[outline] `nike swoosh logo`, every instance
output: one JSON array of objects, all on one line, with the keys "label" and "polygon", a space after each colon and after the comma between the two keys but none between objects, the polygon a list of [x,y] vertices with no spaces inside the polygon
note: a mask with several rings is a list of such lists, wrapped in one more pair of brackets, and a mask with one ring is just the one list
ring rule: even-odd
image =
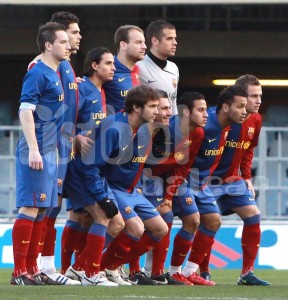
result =
[{"label": "nike swoosh logo", "polygon": [[98,102],[98,98],[97,100],[93,100],[92,103],[94,104]]},{"label": "nike swoosh logo", "polygon": [[152,83],[157,81],[156,80],[148,80],[148,83]]},{"label": "nike swoosh logo", "polygon": [[124,151],[125,151],[128,146],[127,144],[126,146],[121,149]]},{"label": "nike swoosh logo", "polygon": [[40,246],[44,245],[44,242],[39,242],[38,245]]},{"label": "nike swoosh logo", "polygon": [[209,139],[208,142],[210,143],[216,140],[216,138],[214,139]]},{"label": "nike swoosh logo", "polygon": [[155,199],[159,202],[163,200],[163,198],[157,198]]},{"label": "nike swoosh logo", "polygon": [[69,70],[70,69],[66,70],[66,74],[67,74],[71,71]]},{"label": "nike swoosh logo", "polygon": [[99,265],[101,264],[96,264],[95,263],[91,264],[95,267],[101,266]]},{"label": "nike swoosh logo", "polygon": [[253,197],[249,197],[249,201],[254,201],[255,199]]},{"label": "nike swoosh logo", "polygon": [[155,208],[153,209],[152,210],[152,211],[156,211],[158,209]]},{"label": "nike swoosh logo", "polygon": [[186,257],[187,254],[184,254],[180,253],[179,256]]},{"label": "nike swoosh logo", "polygon": [[22,243],[25,244],[30,243],[30,241],[24,240],[22,240]]},{"label": "nike swoosh logo", "polygon": [[121,82],[125,80],[127,78],[118,78],[118,82]]},{"label": "nike swoosh logo", "polygon": [[138,145],[138,149],[140,149],[146,146],[144,145],[140,145],[139,147]]},{"label": "nike swoosh logo", "polygon": [[57,87],[59,85],[59,81],[55,83]]}]

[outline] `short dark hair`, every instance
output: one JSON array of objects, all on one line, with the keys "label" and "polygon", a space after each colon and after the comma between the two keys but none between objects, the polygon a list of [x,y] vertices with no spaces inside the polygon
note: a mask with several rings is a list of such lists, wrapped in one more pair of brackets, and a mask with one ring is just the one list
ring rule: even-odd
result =
[{"label": "short dark hair", "polygon": [[237,96],[247,97],[247,93],[245,89],[242,88],[244,87],[237,85],[233,85],[223,89],[220,93],[218,97],[216,110],[217,114],[221,109],[223,104],[226,103],[229,107],[234,101],[234,97]]},{"label": "short dark hair", "polygon": [[83,75],[90,77],[95,71],[91,66],[93,62],[96,62],[96,64],[99,64],[102,58],[102,55],[106,53],[112,53],[108,48],[102,47],[97,47],[88,51],[88,52],[85,58],[83,71]]},{"label": "short dark hair", "polygon": [[261,86],[261,84],[258,78],[255,76],[251,74],[247,74],[240,76],[237,80],[236,78],[235,85],[236,85],[241,87],[247,91],[247,89],[249,85],[257,86]]},{"label": "short dark hair", "polygon": [[131,113],[133,111],[134,107],[134,106],[142,108],[144,108],[145,104],[149,101],[158,100],[159,98],[159,93],[154,89],[146,85],[142,85],[134,87],[133,87],[129,90],[125,99],[125,105],[124,109],[127,113]]},{"label": "short dark hair", "polygon": [[203,94],[196,91],[188,91],[190,92],[185,92],[177,99],[177,103],[178,113],[181,118],[183,115],[183,110],[188,108],[189,112],[191,113],[193,109],[194,105],[194,102],[197,100],[202,100],[200,99],[206,100],[204,95]]},{"label": "short dark hair", "polygon": [[54,43],[57,37],[56,36],[56,32],[59,31],[66,31],[65,26],[59,23],[53,22],[48,22],[45,24],[40,26],[38,32],[36,42],[39,50],[42,54],[45,50],[45,43],[48,42],[52,44]]},{"label": "short dark hair", "polygon": [[135,25],[125,25],[118,27],[115,33],[114,37],[114,41],[117,52],[118,54],[120,47],[120,42],[123,41],[127,43],[129,43],[129,32],[132,30],[137,30],[142,33],[144,34],[143,30],[139,27]]},{"label": "short dark hair", "polygon": [[64,25],[67,31],[67,28],[68,30],[70,24],[75,23],[79,24],[79,20],[77,16],[69,12],[65,11],[58,11],[60,12],[55,12],[51,17],[50,21],[52,22],[56,22]]},{"label": "short dark hair", "polygon": [[163,33],[163,29],[172,29],[176,30],[176,27],[172,24],[166,21],[162,20],[154,20],[156,21],[152,21],[148,26],[146,30],[146,42],[151,48],[151,41],[152,37],[156,37],[159,41],[161,40],[164,34]]},{"label": "short dark hair", "polygon": [[158,91],[159,97],[160,98],[168,98],[168,95],[166,91],[160,89],[156,89],[157,93]]}]

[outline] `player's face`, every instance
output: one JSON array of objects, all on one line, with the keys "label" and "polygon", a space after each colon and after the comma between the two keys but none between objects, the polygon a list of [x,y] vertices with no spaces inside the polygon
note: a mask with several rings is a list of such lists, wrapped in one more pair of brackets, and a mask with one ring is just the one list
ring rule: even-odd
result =
[{"label": "player's face", "polygon": [[94,66],[97,76],[103,83],[105,82],[113,79],[115,69],[114,62],[114,56],[110,53],[104,53],[102,56],[100,63],[98,64],[95,63],[95,66]]},{"label": "player's face", "polygon": [[159,42],[157,44],[156,42],[157,48],[157,53],[160,59],[168,59],[166,58],[175,56],[177,44],[177,40],[176,30],[172,29],[164,28],[162,32],[164,34],[163,35],[160,40],[156,40]]},{"label": "player's face", "polygon": [[71,47],[69,43],[69,41],[68,36],[66,32],[61,30],[62,31],[56,31],[55,36],[56,34],[56,39],[53,44],[50,44],[51,53],[54,58],[59,61],[66,60],[69,58]]},{"label": "player's face", "polygon": [[259,109],[261,104],[262,92],[262,88],[261,86],[249,85],[247,88],[247,95],[248,93],[246,109],[248,114],[253,113],[257,113]]},{"label": "player's face", "polygon": [[159,100],[159,104],[157,108],[158,109],[158,113],[155,119],[155,122],[158,122],[165,126],[169,126],[169,120],[172,114],[171,111],[171,107],[168,98],[160,98]]},{"label": "player's face", "polygon": [[129,31],[129,42],[125,43],[126,49],[126,55],[128,59],[134,61],[135,63],[138,61],[143,59],[145,54],[145,49],[146,51],[147,47],[145,43],[145,38],[142,32],[133,29]]},{"label": "player's face", "polygon": [[80,32],[79,25],[76,23],[71,23],[66,31],[68,35],[69,39],[69,42],[71,46],[71,52],[76,52],[78,51],[80,46],[80,42],[82,38],[81,34],[80,36]]},{"label": "player's face", "polygon": [[229,108],[228,114],[228,118],[231,123],[236,123],[240,124],[244,122],[246,115],[247,111],[246,113],[247,98],[245,97],[239,96],[235,96],[233,102]]},{"label": "player's face", "polygon": [[139,116],[141,123],[147,123],[145,122],[153,123],[158,113],[158,109],[157,108],[159,104],[159,100],[158,99],[156,100],[149,100],[144,106],[144,108],[141,108]]},{"label": "player's face", "polygon": [[194,100],[194,106],[190,115],[190,126],[193,127],[204,127],[206,124],[208,118],[207,109],[207,105],[205,100],[204,99]]}]

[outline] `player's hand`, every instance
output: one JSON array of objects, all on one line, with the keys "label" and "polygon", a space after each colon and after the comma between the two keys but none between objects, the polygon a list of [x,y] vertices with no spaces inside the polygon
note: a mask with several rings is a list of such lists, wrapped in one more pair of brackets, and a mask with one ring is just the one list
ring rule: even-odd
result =
[{"label": "player's hand", "polygon": [[85,79],[80,77],[76,77],[76,83],[79,84],[82,82],[85,82]]},{"label": "player's hand", "polygon": [[167,199],[164,199],[162,203],[160,205],[161,207],[166,206],[168,206],[170,210],[171,208],[172,210],[172,201]]},{"label": "player's hand", "polygon": [[41,170],[43,169],[43,165],[42,156],[40,154],[38,148],[37,150],[31,149],[33,150],[29,150],[29,167],[30,167],[35,170]]},{"label": "player's hand", "polygon": [[252,194],[255,199],[256,194],[252,183],[251,180],[247,180],[249,179],[245,180],[245,182],[249,191],[251,191]]},{"label": "player's hand", "polygon": [[75,143],[77,151],[81,153],[81,155],[86,156],[90,150],[94,142],[90,137],[86,136],[85,136],[78,134],[75,138]]},{"label": "player's hand", "polygon": [[107,198],[104,199],[98,202],[98,205],[102,208],[106,215],[108,219],[110,219],[114,217],[114,216],[118,214],[118,209],[116,205],[115,205],[113,201]]}]

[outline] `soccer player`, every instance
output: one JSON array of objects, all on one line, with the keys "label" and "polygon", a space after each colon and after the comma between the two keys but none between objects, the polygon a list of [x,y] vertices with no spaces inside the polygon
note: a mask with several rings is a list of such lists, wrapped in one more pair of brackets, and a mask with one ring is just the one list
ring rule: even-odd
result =
[{"label": "soccer player", "polygon": [[[64,25],[68,36],[70,45],[71,47],[68,59],[61,62],[58,68],[64,90],[64,102],[65,106],[64,121],[61,128],[61,134],[59,138],[58,145],[58,206],[47,209],[45,217],[42,224],[42,232],[39,251],[42,253],[40,259],[40,268],[43,273],[56,282],[67,285],[77,285],[80,283],[70,279],[62,275],[56,271],[55,262],[55,255],[54,257],[56,234],[55,223],[57,216],[61,210],[62,200],[62,190],[66,172],[67,164],[70,159],[70,154],[72,151],[72,141],[75,134],[75,127],[77,115],[78,103],[78,87],[76,81],[76,77],[73,68],[70,63],[70,58],[71,54],[75,54],[79,49],[81,38],[79,26],[79,19],[73,13],[62,11],[60,11],[53,14],[50,20]],[[29,66],[31,68],[37,61],[42,59],[40,54]],[[71,220],[68,222],[76,227],[77,223]]]},{"label": "soccer player", "polygon": [[13,227],[12,236],[13,243],[14,269],[11,280],[11,284],[18,285],[34,285],[49,282],[49,277],[42,275],[37,266],[38,246],[40,240],[42,224],[46,208],[57,206],[57,180],[58,176],[57,163],[57,146],[63,119],[63,108],[64,92],[60,78],[57,73],[57,68],[62,60],[67,60],[71,49],[65,27],[61,24],[50,22],[39,27],[37,39],[37,45],[42,54],[42,59],[25,75],[20,100],[19,116],[24,134],[20,139],[16,148],[16,204],[19,209],[18,215]]},{"label": "soccer player", "polygon": [[[172,265],[181,265],[184,261],[186,254],[184,255],[186,247],[188,252],[191,246],[193,237],[200,221],[200,217],[190,188],[184,183],[204,137],[203,127],[205,126],[207,119],[207,108],[205,97],[201,94],[197,92],[186,92],[178,100],[179,116],[171,116],[168,133],[165,134],[165,129],[159,130],[154,139],[152,151],[153,157],[147,162],[151,169],[145,169],[145,174],[149,174],[144,180],[143,187],[144,194],[156,207],[160,207],[159,211],[166,222],[169,228],[171,228],[174,215],[179,217],[183,221],[183,226],[178,232],[174,241],[174,246],[171,263]],[[153,263],[151,273],[151,278],[161,284],[181,284],[192,285],[181,273],[174,273],[172,278],[169,273],[164,274],[164,265],[169,245],[170,231],[153,250]],[[158,191],[159,187],[164,180],[163,189]],[[163,180],[159,181],[159,175]]]},{"label": "soccer player", "polygon": [[[84,145],[80,150],[83,156],[87,154],[93,142],[89,137],[89,132],[94,126],[99,124],[102,119],[106,117],[106,100],[104,91],[102,87],[103,83],[109,80],[112,80],[115,70],[114,63],[114,57],[109,49],[103,47],[99,47],[90,50],[86,56],[84,64],[84,81],[79,84],[79,98],[78,115],[76,129],[76,138],[80,145]],[[86,236],[84,236],[87,232],[86,227],[76,227],[70,218],[66,223],[62,237],[61,262],[62,264],[61,271],[63,275],[71,264],[71,258],[74,251],[76,257],[79,255],[85,245]],[[67,207],[71,209],[71,202],[68,198],[67,203]],[[75,247],[75,241],[79,240],[77,249]],[[84,214],[80,219],[86,219]],[[82,247],[79,246],[81,242]],[[78,221],[78,215],[76,221]]]},{"label": "soccer player", "polygon": [[158,89],[164,90],[168,95],[172,111],[172,115],[177,115],[177,89],[179,78],[179,70],[175,63],[174,63],[166,59],[175,55],[177,44],[176,30],[175,26],[163,20],[156,20],[149,24],[146,31],[146,37],[149,49],[143,60],[139,61],[137,64],[140,70],[140,80],[141,84],[145,84]]},{"label": "soccer player", "polygon": [[[243,255],[243,262],[241,274],[238,280],[238,285],[252,285],[269,286],[269,282],[262,280],[255,276],[253,272],[254,264],[258,251],[261,237],[260,220],[260,212],[256,205],[254,189],[251,180],[251,171],[254,148],[257,146],[262,123],[262,119],[258,111],[261,103],[262,91],[261,85],[259,81],[254,75],[247,74],[239,77],[234,84],[246,90],[247,94],[246,116],[245,121],[241,124],[233,124],[226,139],[224,152],[217,168],[213,174],[214,179],[210,187],[218,203],[222,215],[228,215],[236,213],[243,221],[244,224],[241,239]],[[209,274],[208,263],[205,270],[201,264],[200,268],[202,275]]]},{"label": "soccer player", "polygon": [[[75,204],[79,201],[81,205],[96,202],[103,208],[111,204],[106,201],[108,194],[104,187],[100,174],[104,177],[112,191],[117,202],[119,209],[125,221],[125,231],[121,232],[109,245],[102,258],[101,269],[116,270],[122,263],[122,257],[128,253],[133,245],[139,241],[140,237],[144,235],[142,240],[144,253],[168,232],[166,225],[155,209],[145,197],[134,188],[137,183],[151,147],[151,141],[147,127],[144,123],[153,122],[157,113],[158,100],[159,96],[157,92],[147,86],[139,86],[129,90],[125,103],[125,111],[110,116],[103,120],[95,130],[95,143],[88,156],[85,160],[77,159],[72,161],[69,165],[70,172],[75,178],[74,182],[67,187],[68,195]],[[89,277],[85,261],[90,268],[90,262],[99,268],[98,261],[92,260],[91,252],[95,254],[95,245],[90,245],[90,251],[84,251],[90,244],[87,239],[87,245],[80,256],[82,264],[73,265],[68,269],[76,274],[81,275],[86,271],[81,284],[97,285],[93,277]],[[103,237],[106,231],[104,227],[101,233]],[[142,234],[145,226],[147,234]],[[81,198],[76,196],[80,193],[81,190]],[[82,197],[84,191],[86,196]],[[99,244],[97,249],[101,250]]]},{"label": "soccer player", "polygon": [[115,31],[114,41],[117,52],[117,56],[115,56],[115,65],[116,69],[114,77],[112,81],[105,84],[104,86],[107,102],[107,112],[110,114],[124,110],[125,98],[129,89],[134,86],[140,85],[139,76],[139,69],[136,63],[144,58],[146,47],[144,34],[142,29],[134,25],[125,25],[120,27]]},{"label": "soccer player", "polygon": [[[221,222],[219,210],[214,197],[208,186],[209,181],[221,158],[229,131],[232,124],[236,123],[240,124],[244,122],[246,115],[247,94],[245,90],[238,86],[231,86],[222,90],[219,95],[216,110],[211,111],[208,115],[208,120],[204,130],[205,136],[197,156],[192,166],[191,171],[187,179],[191,188],[194,192],[194,196],[200,215],[200,225],[195,235],[189,257],[182,273],[191,283],[198,285],[212,285],[210,280],[205,280],[196,273],[198,267],[204,260],[206,255],[210,253],[216,233],[220,226]],[[171,268],[169,273],[181,273],[181,266]]]}]

